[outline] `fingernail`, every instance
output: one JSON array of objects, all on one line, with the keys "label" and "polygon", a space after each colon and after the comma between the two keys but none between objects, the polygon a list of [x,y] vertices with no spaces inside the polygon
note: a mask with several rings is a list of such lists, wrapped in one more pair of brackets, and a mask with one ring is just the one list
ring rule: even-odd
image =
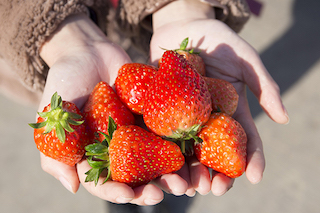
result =
[{"label": "fingernail", "polygon": [[251,182],[250,180],[251,184],[255,185],[261,182],[259,181],[261,180],[256,179],[258,180],[253,179]]},{"label": "fingernail", "polygon": [[59,180],[64,187],[69,191],[74,194],[76,193],[72,188],[71,184],[63,177],[60,177]]},{"label": "fingernail", "polygon": [[129,203],[132,199],[133,198],[122,197],[124,196],[120,196],[116,198],[116,202],[120,204]]},{"label": "fingernail", "polygon": [[212,186],[211,190],[214,195],[217,196],[221,196],[225,194],[228,190],[229,189],[224,186],[219,184],[219,185]]},{"label": "fingernail", "polygon": [[176,190],[172,190],[172,194],[174,194],[176,196],[180,196],[185,194],[185,192],[178,191]]},{"label": "fingernail", "polygon": [[196,191],[195,190],[191,192],[186,192],[186,195],[189,197],[194,197],[196,195]]},{"label": "fingernail", "polygon": [[284,113],[287,119],[286,123],[284,123],[285,125],[289,124],[290,120],[287,109],[286,109],[284,105],[283,106]]},{"label": "fingernail", "polygon": [[220,196],[224,195],[227,191],[226,189],[223,190],[219,189],[215,189],[217,190],[212,190],[212,193],[216,196]]},{"label": "fingernail", "polygon": [[251,184],[255,185],[259,183],[262,179],[262,176],[261,175],[257,176],[259,175],[251,177],[250,178],[249,180]]},{"label": "fingernail", "polygon": [[147,199],[144,200],[144,203],[147,205],[155,205],[161,202],[161,200],[156,200],[147,198]]},{"label": "fingernail", "polygon": [[191,167],[195,167],[201,165],[203,165],[198,161],[196,162],[194,162],[190,164]]}]

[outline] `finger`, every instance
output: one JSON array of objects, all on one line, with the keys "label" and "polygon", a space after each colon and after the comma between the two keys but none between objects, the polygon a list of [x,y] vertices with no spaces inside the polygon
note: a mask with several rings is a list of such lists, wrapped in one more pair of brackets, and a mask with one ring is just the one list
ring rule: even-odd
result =
[{"label": "finger", "polygon": [[196,157],[193,156],[193,157],[188,158],[188,162],[190,174],[190,177],[192,185],[193,188],[202,195],[205,195],[209,193],[211,189],[211,185],[210,174],[208,168],[198,161]]},{"label": "finger", "polygon": [[79,188],[80,183],[78,178],[77,171],[75,166],[69,166],[44,155],[44,154],[40,153],[41,162],[41,166],[43,170],[53,176],[61,182],[64,187],[68,190],[73,193],[76,193]]},{"label": "finger", "polygon": [[104,178],[100,178],[99,183],[95,186],[93,182],[87,183],[85,181],[85,172],[91,168],[85,160],[78,164],[78,171],[80,180],[83,186],[92,194],[100,198],[111,202],[120,204],[129,203],[140,205],[154,205],[160,203],[163,199],[163,194],[162,190],[155,186],[151,184],[144,185],[137,187],[133,189],[127,185],[123,183],[116,182],[111,180],[104,183]]},{"label": "finger", "polygon": [[261,106],[270,118],[276,122],[282,124],[288,124],[289,122],[289,117],[286,109],[282,102],[278,85],[272,80],[273,81],[262,82],[261,89],[262,91],[260,97],[260,104]]},{"label": "finger", "polygon": [[177,196],[181,196],[181,195],[185,194],[188,189],[188,184],[180,175],[173,173],[169,173],[171,174],[166,174],[158,178],[153,181],[153,184],[157,186],[169,194],[173,194]]},{"label": "finger", "polygon": [[254,51],[250,52],[249,50],[248,56],[248,60],[249,64],[244,66],[246,67],[243,79],[250,89],[258,99],[261,106],[269,117],[276,122],[282,124],[287,124],[289,121],[289,117],[286,109],[282,102],[280,92],[279,86],[277,84],[266,69],[257,53]]},{"label": "finger", "polygon": [[[252,184],[256,184],[260,182],[261,181],[263,177],[263,173],[265,168],[265,160],[264,156],[263,151],[260,147],[255,146],[254,143],[249,143],[247,147],[247,163],[246,174],[247,178]],[[254,138],[256,139],[250,138],[250,140],[262,141],[261,140],[260,138]]]},{"label": "finger", "polygon": [[147,184],[147,185],[140,186],[133,189],[135,194],[135,198],[131,201],[132,204],[143,205],[155,205],[159,203],[164,199],[164,195],[162,190],[160,189],[155,185],[151,184]]},{"label": "finger", "polygon": [[190,177],[190,173],[188,163],[186,162],[182,168],[178,171],[175,173],[177,174],[187,182],[188,186],[188,187],[185,193],[187,196],[191,197],[195,196],[196,192],[196,191],[193,187],[192,182]]},{"label": "finger", "polygon": [[212,178],[211,189],[212,193],[216,196],[221,196],[227,192],[230,188],[232,188],[234,181],[234,179],[230,178],[223,174],[215,171],[213,169],[212,174]]},{"label": "finger", "polygon": [[98,184],[95,186],[94,182],[85,182],[86,175],[85,174],[85,173],[92,168],[89,165],[86,160],[82,160],[81,162],[77,164],[77,168],[79,177],[81,183],[87,191],[93,195],[105,200],[115,203],[121,204],[124,203],[128,203],[132,201],[135,197],[135,194],[131,187],[123,183],[121,183],[113,181],[108,181],[103,184],[102,183],[104,182],[104,178],[100,178]]},{"label": "finger", "polygon": [[239,106],[235,114],[235,119],[241,124],[245,131],[247,135],[247,160],[246,175],[249,181],[253,184],[259,183],[261,181],[265,167],[265,160],[263,152],[263,145],[257,129],[255,125],[254,121],[251,115],[247,100],[245,96],[245,90],[243,89],[239,95]]}]

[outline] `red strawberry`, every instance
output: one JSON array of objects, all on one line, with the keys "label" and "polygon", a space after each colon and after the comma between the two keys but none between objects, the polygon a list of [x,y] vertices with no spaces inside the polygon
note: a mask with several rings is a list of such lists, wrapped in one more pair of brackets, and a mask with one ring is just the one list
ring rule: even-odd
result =
[{"label": "red strawberry", "polygon": [[[118,126],[134,124],[134,117],[130,110],[123,104],[111,86],[109,86],[106,82],[100,81],[95,87],[91,93],[84,107],[84,117],[89,130],[90,139],[94,138],[94,133],[100,131],[106,134],[108,133],[107,129],[108,125],[108,119],[110,115],[113,118]],[[99,139],[103,139],[102,135]]]},{"label": "red strawberry", "polygon": [[114,181],[125,183],[131,187],[136,187],[147,183],[161,175],[177,171],[184,165],[184,157],[181,152],[179,146],[172,142],[164,140],[158,136],[135,125],[123,126],[116,130],[116,126],[110,117],[109,126],[109,135],[105,135],[106,139],[101,143],[99,142],[86,146],[87,153],[85,154],[90,157],[87,160],[92,169],[87,172],[86,182],[93,181],[97,184],[100,175],[106,168],[108,171],[108,175],[104,182],[106,182],[110,177]]},{"label": "red strawberry", "polygon": [[238,122],[228,115],[224,113],[213,113],[208,121],[198,134],[198,136],[204,141],[200,142],[196,142],[194,146],[194,151],[199,161],[203,164],[232,178],[238,177],[242,175],[246,168],[246,151],[247,137],[245,132],[241,125]]},{"label": "red strawberry", "polygon": [[146,91],[153,79],[157,72],[157,68],[153,66],[139,63],[129,63],[122,66],[119,70],[118,75],[115,82],[115,88],[118,95],[122,101],[131,111],[137,114],[143,114],[144,98]]},{"label": "red strawberry", "polygon": [[146,126],[158,135],[181,140],[187,140],[193,138],[200,128],[209,118],[211,111],[211,100],[209,91],[203,77],[199,75],[181,55],[173,51],[166,51],[162,57],[162,63],[154,80],[150,85],[146,95],[147,102],[145,103],[143,116]]},{"label": "red strawberry", "polygon": [[[203,76],[205,76],[206,71],[206,67],[204,62],[202,58],[199,54],[201,52],[194,52],[194,49],[188,50],[186,49],[189,41],[189,38],[185,38],[180,45],[180,49],[173,50],[175,51],[184,57],[194,68],[197,72]],[[159,62],[160,65],[162,63],[162,59],[160,59]]]},{"label": "red strawberry", "polygon": [[204,77],[205,80],[208,86],[209,91],[211,95],[212,103],[212,110],[216,112],[224,112],[231,116],[233,115],[237,108],[238,102],[239,97],[236,90],[233,85],[229,82],[221,79],[210,78],[208,77]]},{"label": "red strawberry", "polygon": [[51,103],[45,107],[43,111],[38,113],[40,117],[37,119],[37,123],[31,123],[30,126],[34,128],[34,140],[39,150],[47,156],[71,166],[73,166],[82,159],[85,152],[84,147],[89,144],[89,142],[83,122],[80,110],[73,103],[65,101],[55,92],[51,99]]}]

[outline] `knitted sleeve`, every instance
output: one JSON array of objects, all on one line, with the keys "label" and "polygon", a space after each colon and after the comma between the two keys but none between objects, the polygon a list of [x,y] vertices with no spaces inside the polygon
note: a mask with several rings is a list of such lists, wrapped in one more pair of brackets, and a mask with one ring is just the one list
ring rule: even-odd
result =
[{"label": "knitted sleeve", "polygon": [[219,2],[221,7],[213,5],[211,6],[215,7],[217,19],[219,19],[224,22],[232,29],[236,32],[240,32],[243,27],[249,19],[250,17],[251,12],[246,0],[215,0],[217,1],[204,0],[211,4],[216,4],[213,2]]},{"label": "knitted sleeve", "polygon": [[[131,37],[133,44],[144,52],[148,52],[148,42],[150,41],[152,34],[152,21],[150,15],[164,6],[169,3],[175,1],[173,0],[120,0],[117,14],[116,18],[119,26],[122,32],[127,36]],[[250,17],[250,11],[248,6],[245,0],[198,0],[210,4],[214,9],[216,14],[216,18],[224,22],[232,29],[236,32],[239,32]]]},{"label": "knitted sleeve", "polygon": [[100,11],[96,13],[98,22],[106,24],[106,15],[103,11],[107,12],[107,4],[102,0],[22,0],[2,0],[0,7],[0,59],[8,64],[11,70],[3,70],[0,67],[0,72],[16,72],[17,76],[21,79],[24,86],[33,91],[42,91],[44,87],[45,82],[48,71],[48,67],[41,59],[39,55],[39,50],[45,40],[67,16],[79,13],[86,13],[89,15],[89,8]]}]

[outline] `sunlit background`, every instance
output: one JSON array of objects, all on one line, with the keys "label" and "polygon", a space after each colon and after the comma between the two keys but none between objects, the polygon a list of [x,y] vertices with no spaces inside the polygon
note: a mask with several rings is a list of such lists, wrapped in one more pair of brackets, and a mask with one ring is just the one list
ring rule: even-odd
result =
[{"label": "sunlit background", "polygon": [[[249,92],[248,97],[253,115],[263,141],[267,165],[262,182],[256,185],[251,185],[244,175],[236,180],[232,189],[220,198],[210,194],[204,196],[198,195],[192,199],[181,197],[176,199],[168,198],[164,202],[177,213],[183,212],[194,213],[233,213],[314,213],[319,212],[320,168],[320,114],[319,110],[320,102],[319,84],[320,80],[320,0],[259,0],[264,4],[260,16],[253,16],[240,34],[247,41],[259,52],[265,65],[280,87],[284,103],[289,113],[291,119],[289,125],[280,125],[273,122],[264,114],[253,95]],[[40,165],[39,154],[33,142],[33,130],[26,124],[34,121],[36,109],[20,105],[4,96],[0,95],[0,151],[0,200],[1,212],[20,213],[51,213],[90,212],[103,213],[107,211],[105,202],[93,196],[81,187],[77,194],[73,195],[62,186],[56,179],[42,171]],[[188,205],[182,206],[178,204],[187,202]]]}]

